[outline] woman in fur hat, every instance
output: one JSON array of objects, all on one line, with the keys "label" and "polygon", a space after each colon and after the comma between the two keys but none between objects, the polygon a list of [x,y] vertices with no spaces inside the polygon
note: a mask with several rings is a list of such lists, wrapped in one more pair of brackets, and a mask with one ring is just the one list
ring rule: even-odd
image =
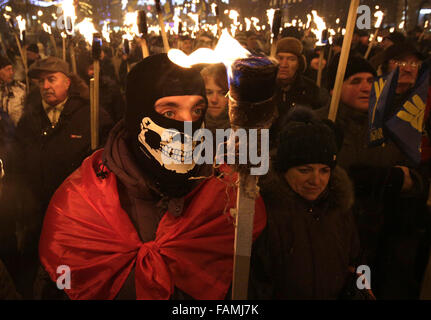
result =
[{"label": "woman in fur hat", "polygon": [[[280,142],[272,169],[260,182],[261,193],[267,210],[268,222],[263,234],[254,247],[251,267],[250,298],[261,299],[337,299],[345,295],[349,283],[356,283],[355,274],[359,252],[359,242],[355,225],[350,209],[354,200],[351,182],[344,170],[336,166],[337,138],[331,122],[317,120],[311,110],[295,108],[280,136]],[[353,295],[358,292],[349,290],[348,294]]]}]

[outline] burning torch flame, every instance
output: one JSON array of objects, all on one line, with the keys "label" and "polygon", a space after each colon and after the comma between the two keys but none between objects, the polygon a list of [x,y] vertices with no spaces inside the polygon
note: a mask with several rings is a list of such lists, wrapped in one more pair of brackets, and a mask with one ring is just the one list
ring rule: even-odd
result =
[{"label": "burning torch flame", "polygon": [[86,17],[83,21],[76,25],[77,30],[83,35],[87,43],[91,44],[93,40],[93,34],[97,32],[97,31],[94,26],[91,18]]},{"label": "burning torch flame", "polygon": [[109,24],[108,26],[109,22],[108,21],[104,21],[104,24],[102,28],[102,35],[109,44],[110,42],[110,33]]},{"label": "burning torch flame", "polygon": [[125,14],[124,21],[123,26],[124,24],[123,31],[124,29],[125,33],[123,36],[124,39],[128,39],[129,41],[133,40],[134,36],[136,35],[140,35],[137,23],[138,12],[136,11],[134,12],[128,12]]},{"label": "burning torch flame", "polygon": [[266,12],[268,19],[269,24],[270,26],[271,31],[272,29],[273,22],[275,11],[275,9],[268,9]]},{"label": "burning torch flame", "polygon": [[321,45],[320,46],[324,45],[322,42],[322,31],[326,29],[326,25],[322,18],[319,16],[318,15],[316,10],[313,10],[312,12],[314,19],[314,21],[317,27],[317,31],[316,29],[311,29],[311,30],[316,36],[316,37],[318,40],[316,44],[317,46]]},{"label": "burning torch flame", "polygon": [[63,13],[64,18],[65,30],[67,34],[72,35],[74,34],[74,23],[76,19],[75,8],[73,4],[73,0],[63,0],[61,6]]},{"label": "burning torch flame", "polygon": [[310,14],[307,14],[307,18],[306,29],[309,29],[311,23],[312,17]]},{"label": "burning torch flame", "polygon": [[403,29],[404,27],[405,21],[403,21],[399,24],[398,28],[400,29]]},{"label": "burning torch flame", "polygon": [[243,20],[245,20],[246,26],[246,31],[249,31],[251,26],[251,22],[252,23],[250,19],[246,18]]},{"label": "burning torch flame", "polygon": [[375,29],[380,28],[383,18],[384,15],[382,11],[377,11],[374,13],[374,17],[378,18],[377,19],[376,23],[375,24]]},{"label": "burning torch flame", "polygon": [[191,68],[194,64],[208,63],[212,64],[217,63],[223,63],[227,66],[229,71],[234,61],[241,58],[246,58],[250,56],[250,52],[241,46],[240,43],[231,37],[227,29],[224,29],[219,40],[217,45],[214,50],[207,48],[200,48],[188,56],[180,50],[176,49],[171,49],[168,54],[169,59],[174,63],[185,68]]},{"label": "burning torch flame", "polygon": [[217,4],[216,3],[212,3],[211,6],[211,10],[213,15],[216,16],[216,10]]},{"label": "burning torch flame", "polygon": [[259,19],[255,17],[251,17],[251,19],[253,23],[254,28],[258,31],[260,31],[260,26],[258,26],[259,20]]},{"label": "burning torch flame", "polygon": [[46,33],[52,34],[51,27],[49,26],[45,23],[43,23],[42,26],[45,32],[48,32]]},{"label": "burning torch flame", "polygon": [[26,20],[22,18],[22,16],[20,15],[16,17],[17,23],[18,23],[18,27],[20,31],[20,39],[23,40],[23,31],[27,30],[26,29]]}]

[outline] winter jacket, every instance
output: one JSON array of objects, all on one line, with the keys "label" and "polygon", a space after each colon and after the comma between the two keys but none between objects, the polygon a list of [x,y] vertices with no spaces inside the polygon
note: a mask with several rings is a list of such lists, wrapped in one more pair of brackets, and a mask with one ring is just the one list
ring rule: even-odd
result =
[{"label": "winter jacket", "polygon": [[249,299],[338,299],[351,276],[349,266],[356,267],[359,253],[359,241],[353,217],[350,210],[354,200],[351,183],[343,169],[337,167],[332,171],[328,187],[316,201],[310,202],[305,200],[292,190],[282,175],[270,170],[267,176],[262,177],[259,184],[266,208],[268,219],[267,226],[261,236],[256,242],[252,252],[251,273]]},{"label": "winter jacket", "polygon": [[[25,257],[25,262],[21,263],[24,275],[32,278],[23,280],[23,285],[27,287],[30,296],[32,288],[32,282],[37,268],[35,265],[31,273],[28,269],[32,263],[37,263],[37,245],[44,214],[50,199],[54,192],[68,175],[72,173],[91,152],[90,123],[90,111],[88,97],[88,88],[82,80],[73,75],[69,95],[56,127],[53,127],[43,107],[39,92],[31,92],[26,111],[18,125],[16,132],[16,150],[17,158],[20,159],[19,170],[16,180],[21,186],[20,193],[20,200],[16,205],[18,225],[18,236],[22,238],[22,253]],[[102,144],[112,124],[108,115],[100,108],[100,140]],[[32,297],[24,295],[27,299]]]},{"label": "winter jacket", "polygon": [[[428,251],[425,246],[427,219],[425,204],[428,193],[428,184],[422,169],[414,166],[393,141],[389,140],[382,146],[370,148],[367,143],[368,127],[368,113],[360,112],[340,103],[336,120],[337,127],[344,132],[344,140],[337,156],[337,163],[347,171],[354,185],[355,191],[355,203],[353,210],[356,219],[364,257],[371,270],[373,276],[372,287],[377,299],[395,299],[418,298],[421,278],[426,262],[423,255],[428,255]],[[411,177],[413,181],[413,188],[408,192],[401,192],[404,176],[403,172],[394,166],[405,166],[409,168]],[[323,118],[327,118],[329,108],[324,108],[316,112]]]},{"label": "winter jacket", "polygon": [[296,79],[287,92],[280,87],[277,87],[275,96],[278,112],[278,117],[273,124],[270,130],[271,141],[276,141],[279,133],[282,129],[282,125],[284,122],[287,114],[294,106],[299,105],[312,108],[313,109],[317,109],[321,108],[327,104],[329,100],[329,95],[325,89],[317,87],[314,81],[302,75],[298,75]]},{"label": "winter jacket", "polygon": [[10,84],[0,84],[0,109],[7,114],[12,121],[16,127],[24,111],[24,104],[26,96],[26,89],[24,84],[18,81],[14,81]]}]

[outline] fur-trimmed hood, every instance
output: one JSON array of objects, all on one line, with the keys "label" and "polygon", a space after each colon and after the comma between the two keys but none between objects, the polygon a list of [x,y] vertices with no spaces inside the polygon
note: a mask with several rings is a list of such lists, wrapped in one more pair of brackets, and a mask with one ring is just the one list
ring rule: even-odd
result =
[{"label": "fur-trimmed hood", "polygon": [[259,183],[260,190],[266,204],[271,205],[269,206],[275,205],[282,208],[291,208],[300,201],[305,207],[325,206],[329,210],[334,210],[342,212],[346,212],[352,208],[354,201],[354,197],[353,186],[345,170],[338,166],[336,166],[332,172],[327,188],[318,199],[312,202],[305,200],[292,190],[282,175],[271,168],[266,176],[262,177]]}]

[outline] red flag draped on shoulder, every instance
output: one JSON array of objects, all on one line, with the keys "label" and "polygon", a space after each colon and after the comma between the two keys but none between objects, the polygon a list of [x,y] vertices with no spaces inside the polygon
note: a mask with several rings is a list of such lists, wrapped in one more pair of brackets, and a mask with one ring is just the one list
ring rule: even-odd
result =
[{"label": "red flag draped on shoulder", "polygon": [[[234,186],[226,188],[237,177],[228,175],[220,179],[213,177],[204,181],[185,198],[188,205],[181,217],[176,218],[168,212],[164,215],[159,225],[154,241],[142,243],[126,212],[122,209],[118,197],[116,177],[111,173],[104,179],[97,178],[95,170],[101,163],[102,149],[84,161],[81,167],[77,170],[62,184],[53,197],[47,211],[39,245],[39,251],[41,262],[53,281],[58,279],[57,267],[61,265],[69,266],[71,273],[71,289],[64,289],[71,299],[114,299],[134,266],[137,299],[169,299],[175,286],[196,299],[224,299],[232,281],[233,250],[235,229],[228,211],[235,206],[236,190]],[[262,198],[257,198],[256,209],[254,239],[260,234],[266,224],[266,215]]]}]

